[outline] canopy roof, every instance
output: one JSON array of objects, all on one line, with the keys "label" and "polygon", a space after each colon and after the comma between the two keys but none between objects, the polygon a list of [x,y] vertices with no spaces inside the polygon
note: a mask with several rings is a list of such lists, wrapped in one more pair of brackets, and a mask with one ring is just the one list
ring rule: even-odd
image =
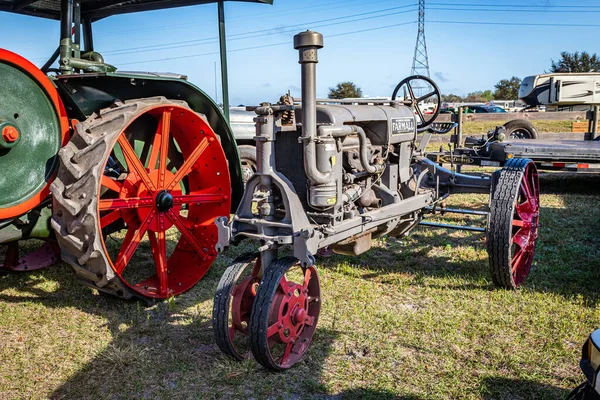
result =
[{"label": "canopy roof", "polygon": [[[203,4],[215,3],[219,0],[77,0],[81,5],[81,14],[82,18],[89,18],[95,20],[112,15],[170,8]],[[61,0],[0,0],[0,11],[23,14],[53,19],[60,19]],[[272,4],[274,0],[235,0],[252,3],[257,3]]]}]

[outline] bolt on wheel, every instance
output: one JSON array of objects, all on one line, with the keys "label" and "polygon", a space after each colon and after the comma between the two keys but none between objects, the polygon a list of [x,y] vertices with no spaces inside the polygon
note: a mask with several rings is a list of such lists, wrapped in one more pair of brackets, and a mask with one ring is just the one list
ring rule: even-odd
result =
[{"label": "bolt on wheel", "polygon": [[490,266],[494,283],[499,286],[509,289],[517,288],[523,283],[529,274],[533,260],[538,231],[540,206],[538,173],[535,164],[529,159],[511,159],[505,165],[503,169],[495,172],[492,177],[492,190],[490,198],[490,211],[488,225],[488,236],[487,243]]},{"label": "bolt on wheel", "polygon": [[63,256],[75,269],[82,280],[103,291],[123,297],[164,298],[179,294],[191,288],[204,276],[216,257],[217,234],[213,219],[230,213],[230,182],[226,159],[217,137],[204,118],[187,107],[186,103],[170,101],[164,98],[151,98],[127,102],[105,110],[78,125],[74,139],[60,152],[61,168],[53,190],[56,206],[52,224],[59,233]]},{"label": "bolt on wheel", "polygon": [[220,281],[215,295],[212,318],[212,322],[216,343],[223,352],[234,359],[239,360],[245,359],[250,351],[248,341],[248,331],[252,306],[257,293],[261,277],[261,269],[260,260],[257,253],[246,253],[237,258],[225,271]]},{"label": "bolt on wheel", "polygon": [[250,323],[250,346],[255,359],[265,367],[274,370],[284,370],[291,367],[300,360],[310,346],[317,324],[321,306],[320,291],[320,284],[315,266],[303,268],[294,257],[284,257],[273,262],[265,271],[253,305]]}]

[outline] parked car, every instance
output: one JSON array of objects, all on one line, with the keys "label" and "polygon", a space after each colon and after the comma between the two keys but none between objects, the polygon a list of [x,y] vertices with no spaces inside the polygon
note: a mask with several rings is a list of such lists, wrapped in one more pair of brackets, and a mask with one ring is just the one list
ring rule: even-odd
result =
[{"label": "parked car", "polygon": [[505,112],[507,111],[500,107],[496,106],[490,106],[474,105],[464,106],[464,113],[507,113]]}]

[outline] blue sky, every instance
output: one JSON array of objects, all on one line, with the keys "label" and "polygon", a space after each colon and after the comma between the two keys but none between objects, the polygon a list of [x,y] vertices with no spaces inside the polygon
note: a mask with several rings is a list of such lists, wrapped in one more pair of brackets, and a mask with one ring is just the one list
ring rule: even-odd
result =
[{"label": "blue sky", "polygon": [[[293,34],[312,28],[325,36],[325,48],[320,51],[317,94],[326,98],[328,88],[341,81],[352,80],[369,96],[390,96],[395,84],[410,73],[417,32],[417,0],[274,0],[274,6],[228,1],[225,5],[227,24],[231,104],[256,104],[262,101],[275,101],[288,90],[299,97],[300,69],[292,42]],[[519,77],[545,72],[562,51],[600,52],[597,36],[600,29],[600,0],[427,0],[426,23],[425,29],[431,74],[444,93],[465,94],[472,91],[490,89],[502,78]],[[218,69],[217,6],[211,4],[167,10],[115,16],[99,21],[94,25],[95,49],[104,55],[107,62],[122,70],[165,71],[186,74],[190,80],[211,95],[215,95],[215,61]],[[0,47],[9,49],[41,65],[57,46],[59,31],[58,22],[0,12]],[[218,100],[221,100],[219,77]]]}]

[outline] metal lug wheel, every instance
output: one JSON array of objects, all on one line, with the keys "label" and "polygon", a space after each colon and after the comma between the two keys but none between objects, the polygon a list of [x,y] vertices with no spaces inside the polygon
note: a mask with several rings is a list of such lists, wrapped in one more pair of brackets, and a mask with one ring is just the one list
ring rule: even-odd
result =
[{"label": "metal lug wheel", "polygon": [[217,137],[203,116],[194,112],[184,103],[158,97],[128,101],[102,111],[76,126],[73,140],[59,152],[61,162],[57,178],[52,187],[54,198],[52,223],[61,246],[63,259],[73,266],[82,281],[104,292],[125,298],[136,296],[144,299],[165,298],[182,293],[196,284],[206,273],[216,257],[217,233],[214,218],[229,214],[231,186],[226,158]]},{"label": "metal lug wheel", "polygon": [[255,359],[266,368],[278,371],[288,369],[298,362],[306,352],[311,343],[319,317],[321,302],[319,281],[315,267],[302,268],[296,259],[292,257],[284,257],[273,262],[265,271],[253,305],[250,323],[250,346]]},{"label": "metal lug wheel", "polygon": [[524,282],[530,271],[533,259],[538,232],[540,206],[538,174],[535,164],[530,159],[510,159],[504,167],[493,174],[490,201],[490,211],[488,223],[487,244],[490,266],[494,283],[499,286],[509,289],[517,288]]},{"label": "metal lug wheel", "polygon": [[258,253],[246,253],[237,258],[226,270],[220,280],[214,299],[212,322],[216,343],[225,354],[237,360],[243,360],[249,353],[248,332],[252,306],[257,293],[261,277],[261,268]]}]

